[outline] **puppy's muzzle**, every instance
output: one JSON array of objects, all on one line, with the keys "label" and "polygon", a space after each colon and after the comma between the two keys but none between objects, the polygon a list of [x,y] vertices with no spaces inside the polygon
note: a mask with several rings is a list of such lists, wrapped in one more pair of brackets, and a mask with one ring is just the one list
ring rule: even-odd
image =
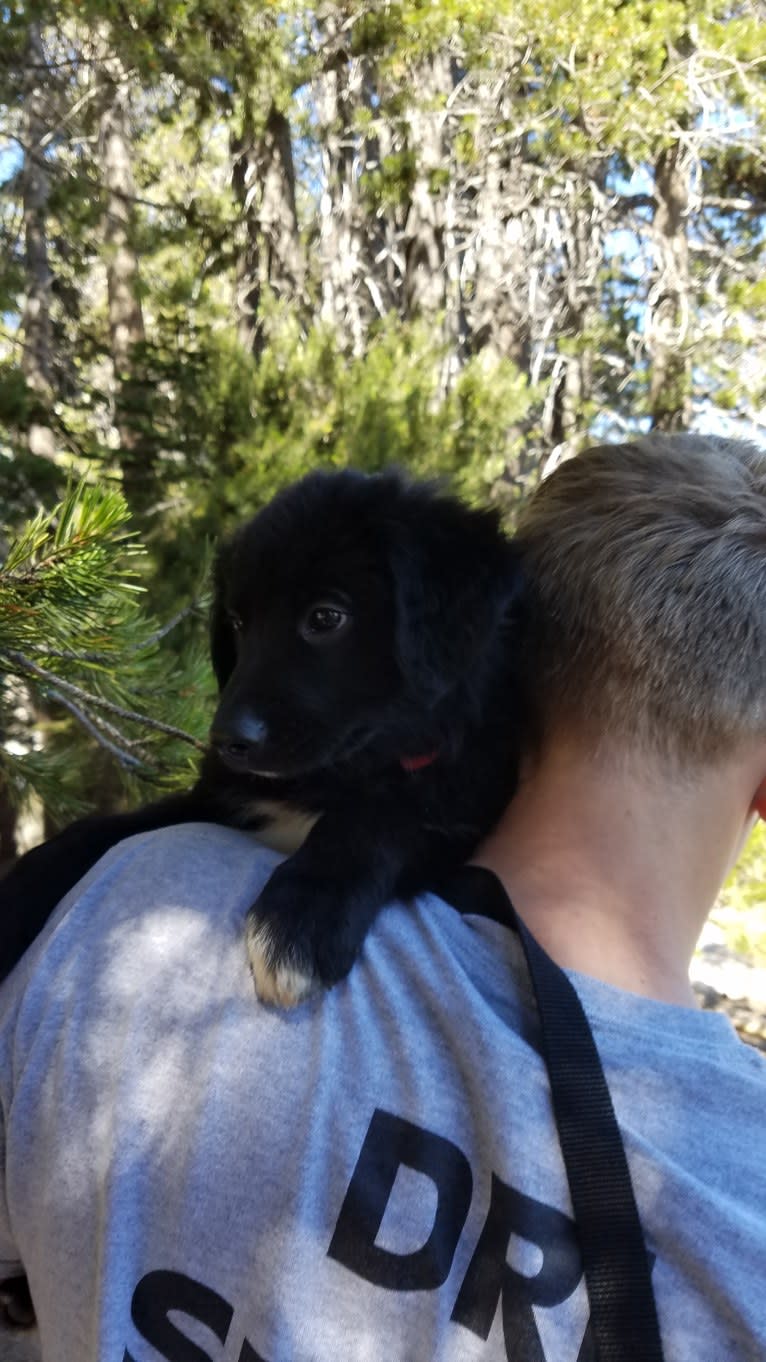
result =
[{"label": "puppy's muzzle", "polygon": [[210,733],[210,741],[221,757],[231,769],[256,771],[259,763],[259,754],[268,736],[267,724],[250,712],[240,710],[228,717],[224,723],[215,721]]}]

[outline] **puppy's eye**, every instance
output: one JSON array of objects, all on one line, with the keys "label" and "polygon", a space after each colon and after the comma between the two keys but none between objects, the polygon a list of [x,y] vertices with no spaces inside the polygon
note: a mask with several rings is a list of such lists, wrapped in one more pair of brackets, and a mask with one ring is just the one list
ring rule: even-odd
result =
[{"label": "puppy's eye", "polygon": [[305,614],[299,626],[300,635],[308,642],[322,642],[342,632],[351,623],[351,612],[337,604],[328,602],[316,602]]}]

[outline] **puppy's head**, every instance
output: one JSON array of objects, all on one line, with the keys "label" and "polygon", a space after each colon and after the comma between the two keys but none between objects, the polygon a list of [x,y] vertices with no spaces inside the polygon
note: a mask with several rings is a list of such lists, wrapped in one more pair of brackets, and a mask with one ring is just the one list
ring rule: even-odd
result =
[{"label": "puppy's head", "polygon": [[471,703],[496,656],[508,610],[519,592],[521,576],[514,549],[501,532],[495,513],[471,510],[427,484],[414,484],[393,473],[369,477],[347,471],[313,474],[283,492],[224,546],[218,558],[212,624],[212,661],[222,693],[210,736],[225,762],[233,768],[273,777],[296,777],[366,755],[384,763],[429,750],[444,731],[445,720],[460,721],[454,707]]}]

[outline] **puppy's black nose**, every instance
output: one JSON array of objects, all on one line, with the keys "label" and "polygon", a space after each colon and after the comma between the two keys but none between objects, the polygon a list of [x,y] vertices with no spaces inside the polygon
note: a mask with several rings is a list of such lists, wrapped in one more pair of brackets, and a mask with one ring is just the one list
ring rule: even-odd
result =
[{"label": "puppy's black nose", "polygon": [[210,733],[210,741],[221,754],[236,759],[246,758],[252,748],[260,746],[267,737],[267,725],[251,712],[241,710],[235,712],[223,721],[216,719]]}]

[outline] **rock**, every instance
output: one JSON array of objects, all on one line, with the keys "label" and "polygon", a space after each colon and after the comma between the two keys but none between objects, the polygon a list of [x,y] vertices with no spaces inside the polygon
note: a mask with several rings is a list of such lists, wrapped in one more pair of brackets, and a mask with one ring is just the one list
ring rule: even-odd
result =
[{"label": "rock", "polygon": [[702,934],[690,971],[690,980],[703,1008],[726,1012],[743,1040],[766,1052],[766,971],[756,966],[746,957],[732,950],[726,943],[723,932],[713,922],[708,922]]}]

